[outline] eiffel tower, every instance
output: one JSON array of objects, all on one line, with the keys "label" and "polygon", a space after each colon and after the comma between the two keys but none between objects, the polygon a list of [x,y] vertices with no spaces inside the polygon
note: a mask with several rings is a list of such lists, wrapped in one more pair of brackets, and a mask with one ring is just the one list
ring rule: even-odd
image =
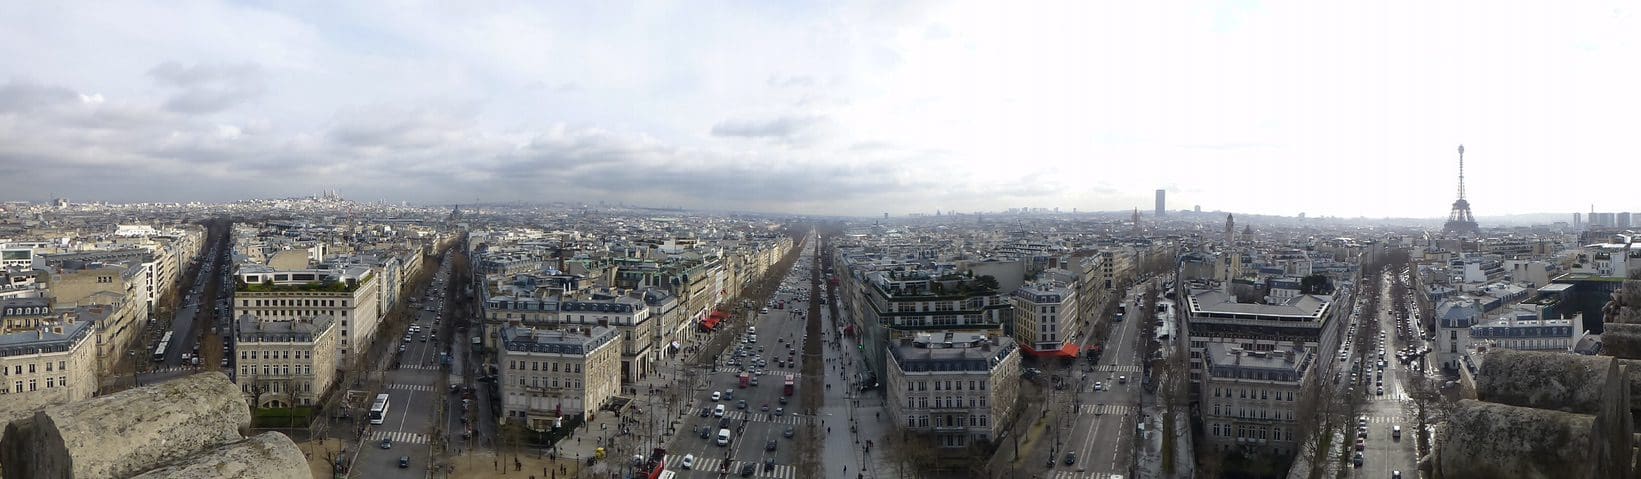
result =
[{"label": "eiffel tower", "polygon": [[1444,225],[1443,232],[1446,235],[1471,236],[1480,236],[1479,226],[1473,216],[1468,202],[1465,197],[1465,192],[1463,168],[1463,158],[1464,148],[1461,144],[1458,148],[1459,158],[1458,199],[1453,203],[1449,218]]}]

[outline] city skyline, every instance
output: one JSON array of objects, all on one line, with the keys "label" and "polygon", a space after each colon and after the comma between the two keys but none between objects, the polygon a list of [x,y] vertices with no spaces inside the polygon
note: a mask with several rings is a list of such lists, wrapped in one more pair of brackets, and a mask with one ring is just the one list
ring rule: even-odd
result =
[{"label": "city skyline", "polygon": [[1554,165],[1611,158],[1634,123],[1617,113],[1641,106],[1641,95],[1626,87],[1641,75],[1622,66],[1638,47],[1623,33],[1637,26],[1632,12],[1594,3],[1533,10],[1479,4],[1337,7],[1228,4],[1213,8],[1060,4],[998,10],[982,4],[580,5],[398,8],[362,3],[339,6],[200,3],[174,6],[127,4],[93,9],[22,5],[0,6],[0,163],[31,176],[8,189],[7,200],[206,201],[295,196],[332,188],[359,200],[419,203],[604,201],[664,207],[864,216],[945,211],[996,211],[1024,205],[1095,211],[1148,209],[1155,189],[1164,189],[1175,207],[1293,216],[1442,218],[1453,199],[1454,146],[1465,143],[1469,194],[1477,216],[1630,209],[1621,190],[1583,187],[1553,195],[1523,195],[1514,177]]}]

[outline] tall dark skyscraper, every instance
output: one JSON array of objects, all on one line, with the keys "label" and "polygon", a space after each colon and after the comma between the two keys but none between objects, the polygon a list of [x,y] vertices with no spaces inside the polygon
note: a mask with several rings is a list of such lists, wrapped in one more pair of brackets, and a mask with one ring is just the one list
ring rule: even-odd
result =
[{"label": "tall dark skyscraper", "polygon": [[1166,215],[1166,200],[1165,196],[1166,192],[1164,189],[1158,189],[1155,193],[1155,215],[1161,217]]}]

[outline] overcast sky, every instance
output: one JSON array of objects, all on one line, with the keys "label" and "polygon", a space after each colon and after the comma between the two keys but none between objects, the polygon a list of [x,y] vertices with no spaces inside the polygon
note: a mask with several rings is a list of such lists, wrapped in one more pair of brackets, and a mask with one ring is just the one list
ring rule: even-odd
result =
[{"label": "overcast sky", "polygon": [[1641,125],[1641,26],[1625,2],[1553,2],[1536,9],[1501,8],[1500,2],[1408,2],[1340,7],[1331,2],[1181,4],[1188,2],[663,2],[437,2],[421,6],[363,1],[235,3],[200,1],[69,6],[61,2],[0,3],[0,165],[8,174],[3,200],[212,201],[306,195],[333,188],[351,199],[449,204],[479,201],[622,201],[644,205],[866,215],[1036,207],[1091,210],[1150,209],[1154,189],[1167,188],[1171,207],[1291,215],[1443,217],[1455,195],[1457,145],[1465,144],[1470,198],[1476,214],[1635,210],[1633,139]]}]

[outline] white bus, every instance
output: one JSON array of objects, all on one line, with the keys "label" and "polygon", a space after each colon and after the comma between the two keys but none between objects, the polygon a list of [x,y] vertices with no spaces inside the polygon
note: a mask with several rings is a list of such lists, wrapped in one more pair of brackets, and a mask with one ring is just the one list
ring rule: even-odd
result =
[{"label": "white bus", "polygon": [[165,359],[166,351],[173,336],[173,332],[167,331],[158,344],[153,354],[152,360],[155,362],[163,362]]},{"label": "white bus", "polygon": [[383,424],[390,407],[389,394],[379,394],[371,407],[369,419],[371,424],[376,425]]}]

